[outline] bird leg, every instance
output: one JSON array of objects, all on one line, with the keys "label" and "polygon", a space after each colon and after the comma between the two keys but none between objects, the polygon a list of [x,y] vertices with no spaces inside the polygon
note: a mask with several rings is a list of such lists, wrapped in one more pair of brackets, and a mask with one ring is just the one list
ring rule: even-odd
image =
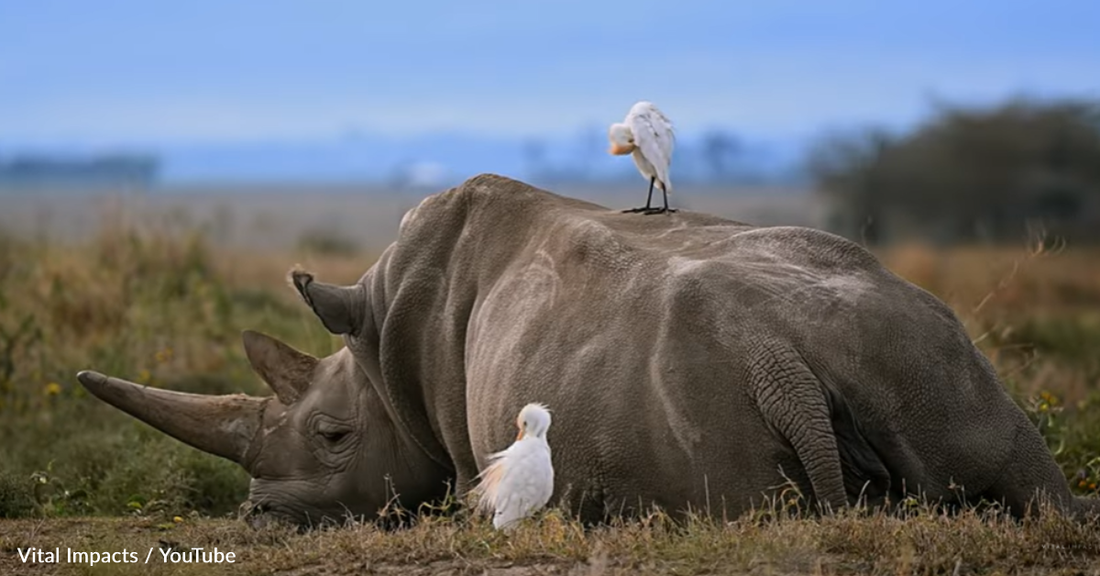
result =
[{"label": "bird leg", "polygon": [[662,185],[662,191],[664,202],[663,208],[648,208],[648,204],[647,202],[647,208],[642,212],[646,215],[665,213],[672,213],[678,210],[669,208],[667,198],[667,192]]},{"label": "bird leg", "polygon": [[[625,209],[620,212],[627,213],[633,213],[642,212],[647,213],[652,210],[651,206],[651,202],[653,190],[656,178],[651,176],[648,195],[647,199],[647,203],[645,207],[637,208]],[[667,198],[666,200],[666,209],[667,207]]]}]

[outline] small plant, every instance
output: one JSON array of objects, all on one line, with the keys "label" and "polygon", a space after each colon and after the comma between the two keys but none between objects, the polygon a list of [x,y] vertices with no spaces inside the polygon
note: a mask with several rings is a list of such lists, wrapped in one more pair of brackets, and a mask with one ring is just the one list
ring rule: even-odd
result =
[{"label": "small plant", "polygon": [[[1060,416],[1065,407],[1060,404],[1059,398],[1049,391],[1043,391],[1038,394],[1027,399],[1025,409],[1031,417],[1033,422],[1044,436],[1049,439],[1053,438],[1059,441],[1063,440],[1062,436],[1064,424]],[[1056,455],[1059,450],[1055,450]]]},{"label": "small plant", "polygon": [[1081,492],[1092,494],[1096,494],[1100,485],[1100,457],[1096,457],[1088,461],[1078,472],[1074,479],[1076,482],[1074,487]]},{"label": "small plant", "polygon": [[[0,321],[0,395],[6,395],[12,391],[12,379],[16,371],[17,354],[21,349],[25,349],[33,345],[42,338],[42,332],[37,326],[35,316],[30,313],[25,313],[13,327],[7,327]],[[1,291],[0,294],[0,316],[2,316],[9,304]]]},{"label": "small plant", "polygon": [[0,472],[0,518],[18,518],[32,515],[36,511],[34,494],[31,483],[25,478],[6,472]]},{"label": "small plant", "polygon": [[1100,412],[1097,404],[1086,399],[1078,403],[1072,413],[1066,409],[1062,400],[1058,395],[1044,390],[1026,400],[1024,408],[1045,439],[1052,452],[1063,468],[1072,489],[1079,494],[1100,494],[1100,431],[1096,428],[1100,421]]},{"label": "small plant", "polygon": [[75,488],[69,489],[65,483],[53,473],[54,462],[50,461],[45,470],[35,472],[29,477],[33,487],[33,498],[40,515],[47,517],[60,516],[87,513],[89,509],[87,501],[88,493],[83,489]]}]

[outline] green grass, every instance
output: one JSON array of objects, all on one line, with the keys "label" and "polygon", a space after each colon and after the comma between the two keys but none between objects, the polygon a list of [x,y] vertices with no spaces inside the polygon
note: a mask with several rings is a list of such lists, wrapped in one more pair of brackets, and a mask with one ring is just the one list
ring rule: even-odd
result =
[{"label": "green grass", "polygon": [[[677,529],[659,515],[642,522],[588,532],[555,514],[511,537],[495,533],[482,521],[463,517],[431,518],[407,530],[384,534],[369,526],[299,535],[277,527],[253,530],[232,518],[247,493],[248,476],[235,465],[185,446],[86,394],[75,380],[76,371],[89,368],[170,389],[208,393],[269,393],[249,368],[239,342],[241,329],[265,331],[315,355],[336,351],[340,341],[328,334],[286,284],[285,271],[300,261],[330,281],[352,282],[372,263],[371,257],[328,248],[277,255],[218,252],[198,233],[156,233],[109,225],[94,240],[74,247],[0,236],[0,519],[0,573],[26,569],[15,550],[26,545],[114,550],[133,545],[146,550],[160,540],[239,551],[245,559],[231,571],[305,573],[327,567],[332,574],[409,564],[425,574],[433,569],[472,573],[492,568],[518,574],[573,569],[636,572],[952,572],[957,564],[969,570],[1033,573],[1059,567],[1071,572],[1100,561],[1097,533],[1054,519],[1017,524],[972,511],[950,518],[924,507],[910,519],[852,513],[822,520],[784,519],[763,513],[728,525],[700,521]],[[995,363],[1007,387],[1042,430],[1075,491],[1095,495],[1100,476],[1100,274],[1095,268],[1096,252],[1044,254],[1022,250],[961,249],[945,252],[909,247],[881,254],[887,266],[945,299],[958,311],[974,338]],[[60,567],[63,573],[212,573],[205,567],[126,566]]]},{"label": "green grass", "polygon": [[234,511],[247,492],[247,476],[233,464],[193,450],[89,396],[75,380],[75,372],[87,368],[127,377],[141,383],[189,392],[269,394],[247,365],[239,342],[241,329],[249,327],[268,332],[311,352],[325,354],[335,350],[336,342],[293,297],[284,282],[265,287],[230,284],[218,268],[218,259],[200,236],[164,237],[130,231],[101,236],[87,246],[73,247],[29,244],[10,239],[0,241],[0,407],[0,437],[13,440],[0,443],[0,517],[141,514],[162,510],[173,515],[194,511],[217,516]]}]

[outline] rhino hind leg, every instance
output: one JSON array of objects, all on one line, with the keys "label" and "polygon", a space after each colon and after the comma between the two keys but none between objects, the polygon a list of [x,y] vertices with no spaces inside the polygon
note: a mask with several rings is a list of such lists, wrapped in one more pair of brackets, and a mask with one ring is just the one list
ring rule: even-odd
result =
[{"label": "rhino hind leg", "polygon": [[1038,514],[1044,501],[1061,513],[1078,520],[1094,520],[1100,517],[1100,499],[1075,497],[1072,493],[1062,471],[1053,458],[1046,443],[1040,434],[1021,412],[1017,435],[1012,453],[998,477],[981,495],[985,500],[1002,503],[1013,517],[1019,518]]},{"label": "rhino hind leg", "polygon": [[850,503],[862,503],[872,507],[884,504],[891,495],[891,475],[884,461],[871,444],[861,428],[858,420],[845,399],[839,392],[826,385],[822,384],[832,417],[832,425],[840,458],[846,494]]}]

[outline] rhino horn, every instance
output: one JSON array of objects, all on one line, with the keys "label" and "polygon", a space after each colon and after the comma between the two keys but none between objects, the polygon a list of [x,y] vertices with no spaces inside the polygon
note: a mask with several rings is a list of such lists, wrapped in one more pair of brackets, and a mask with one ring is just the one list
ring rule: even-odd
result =
[{"label": "rhino horn", "polygon": [[197,449],[228,459],[248,468],[247,457],[254,438],[259,430],[266,400],[241,394],[212,396],[179,392],[152,388],[85,369],[77,374],[77,379],[87,390],[100,399],[171,436]]},{"label": "rhino horn", "polygon": [[361,283],[350,286],[339,286],[316,281],[311,273],[297,268],[290,271],[290,281],[301,296],[319,318],[328,331],[334,334],[355,334],[363,318],[366,304],[365,288]]},{"label": "rhino horn", "polygon": [[306,391],[312,379],[312,372],[319,362],[316,357],[299,351],[280,341],[262,333],[251,330],[243,330],[242,335],[243,346],[249,361],[255,371],[272,389],[283,404],[289,406],[298,400]]}]

